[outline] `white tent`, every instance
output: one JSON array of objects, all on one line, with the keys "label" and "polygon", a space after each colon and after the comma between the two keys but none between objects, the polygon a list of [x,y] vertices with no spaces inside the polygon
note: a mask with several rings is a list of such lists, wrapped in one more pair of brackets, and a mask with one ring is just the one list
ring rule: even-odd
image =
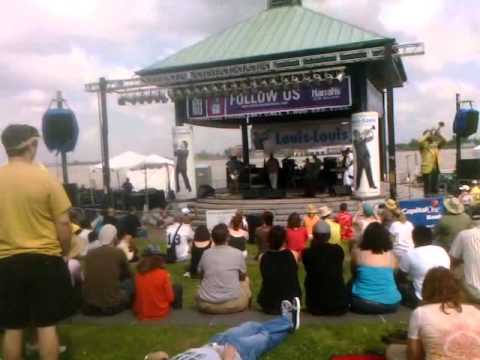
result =
[{"label": "white tent", "polygon": [[[133,186],[134,190],[138,191],[146,188],[145,187],[168,191],[174,188],[175,164],[173,160],[154,154],[148,156],[133,152],[128,151],[110,159],[110,169],[117,174],[118,188],[125,178],[129,178]],[[102,162],[91,167],[89,171],[96,172],[102,169]]]},{"label": "white tent", "polygon": [[[111,170],[116,170],[129,169],[141,163],[147,156],[130,151],[128,151],[114,157],[110,158],[109,164]],[[91,167],[91,171],[96,171],[102,169],[102,163],[97,164]]]}]

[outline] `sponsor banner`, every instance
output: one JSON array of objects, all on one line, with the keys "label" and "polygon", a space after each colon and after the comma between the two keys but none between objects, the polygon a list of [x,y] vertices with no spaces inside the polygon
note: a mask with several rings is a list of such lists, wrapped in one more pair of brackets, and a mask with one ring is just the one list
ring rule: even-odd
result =
[{"label": "sponsor banner", "polygon": [[364,112],[352,114],[352,138],[354,154],[354,168],[355,174],[354,179],[355,197],[360,198],[368,198],[380,196],[381,192],[380,188],[381,184],[379,147],[378,130],[378,112]]},{"label": "sponsor banner", "polygon": [[231,221],[231,220],[236,213],[236,209],[227,209],[223,210],[207,210],[206,213],[206,224],[207,228],[211,231],[217,224],[222,224],[220,223],[226,224],[228,227]]},{"label": "sponsor banner", "polygon": [[443,204],[443,197],[436,197],[434,198],[429,198],[419,199],[400,201],[399,206],[403,212],[404,212],[408,219],[410,221],[415,225],[423,225],[432,228],[437,224],[442,216],[445,212]]},{"label": "sponsor banner", "polygon": [[242,117],[247,115],[274,114],[281,112],[303,112],[307,111],[350,107],[352,103],[351,92],[351,81],[350,77],[345,77],[342,82],[332,81],[332,83],[324,82],[318,86],[301,86],[297,89],[260,91],[256,93],[204,98],[187,98],[187,112],[189,119],[195,120],[230,117]]},{"label": "sponsor banner", "polygon": [[316,148],[324,146],[345,145],[351,145],[352,141],[351,123],[346,119],[338,119],[336,120],[321,120],[314,122],[300,122],[293,124],[261,125],[254,125],[251,130],[253,147],[257,150],[264,150],[271,151],[284,148],[297,149],[303,149]]},{"label": "sponsor banner", "polygon": [[176,162],[175,171],[175,190],[177,199],[182,200],[197,198],[196,189],[195,168],[193,142],[193,130],[191,126],[181,126],[173,128],[174,150],[174,154]]}]

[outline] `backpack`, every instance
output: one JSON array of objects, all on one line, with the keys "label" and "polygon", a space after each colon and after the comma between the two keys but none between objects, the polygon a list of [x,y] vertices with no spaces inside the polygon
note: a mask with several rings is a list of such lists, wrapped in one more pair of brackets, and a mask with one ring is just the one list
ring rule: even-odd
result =
[{"label": "backpack", "polygon": [[168,244],[168,238],[167,241],[166,262],[170,264],[174,263],[177,261],[176,248],[176,238],[179,231],[183,224],[180,224],[175,232],[172,240],[170,244]]}]

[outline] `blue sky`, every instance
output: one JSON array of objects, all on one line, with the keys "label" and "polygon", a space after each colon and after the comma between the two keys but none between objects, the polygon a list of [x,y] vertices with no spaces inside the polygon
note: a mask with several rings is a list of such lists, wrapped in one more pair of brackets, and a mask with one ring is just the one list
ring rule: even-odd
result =
[{"label": "blue sky", "polygon": [[[72,109],[76,112],[81,131],[80,139],[76,150],[71,157],[79,160],[100,159],[97,103],[96,96],[84,92],[83,85],[104,76],[111,78],[122,78],[132,76],[133,72],[227,27],[254,15],[265,8],[265,0],[136,0],[20,0],[4,4],[0,18],[3,28],[0,38],[0,113],[0,129],[11,122],[23,122],[39,126],[42,115],[56,90],[62,90]],[[434,125],[439,121],[445,121],[449,132],[455,109],[455,93],[459,92],[480,104],[480,3],[473,0],[303,0],[305,6],[387,36],[395,37],[398,42],[424,41],[427,52],[426,56],[404,59],[409,81],[405,87],[396,91],[396,119],[397,139],[402,142],[418,136],[423,129]],[[112,96],[109,107],[111,154],[117,154],[127,149],[147,153],[155,152],[165,156],[171,155],[171,128],[174,122],[172,104],[135,107],[118,107]],[[240,143],[240,132],[195,128],[195,150],[221,151],[227,146]],[[40,155],[43,161],[50,162],[55,158],[43,149]]]}]

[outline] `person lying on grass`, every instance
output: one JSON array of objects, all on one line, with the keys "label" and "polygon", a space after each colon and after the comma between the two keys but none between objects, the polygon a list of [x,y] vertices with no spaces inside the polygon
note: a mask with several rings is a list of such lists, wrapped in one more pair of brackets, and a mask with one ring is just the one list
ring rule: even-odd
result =
[{"label": "person lying on grass", "polygon": [[201,347],[188,350],[171,358],[164,352],[157,352],[146,355],[145,360],[195,360],[199,359],[206,360],[254,360],[259,359],[261,355],[271,350],[285,340],[288,335],[298,329],[300,324],[300,302],[299,298],[295,298],[292,302],[284,300],[281,305],[281,316],[263,323],[255,322],[246,322],[238,326],[216,335],[205,345]]}]

